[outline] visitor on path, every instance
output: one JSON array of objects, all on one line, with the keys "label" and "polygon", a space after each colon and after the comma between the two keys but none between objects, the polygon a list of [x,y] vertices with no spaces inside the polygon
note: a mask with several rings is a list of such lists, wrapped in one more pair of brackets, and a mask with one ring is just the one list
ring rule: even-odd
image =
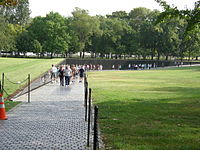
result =
[{"label": "visitor on path", "polygon": [[100,65],[100,70],[103,70],[103,65]]},{"label": "visitor on path", "polygon": [[52,64],[52,67],[50,72],[51,74],[51,82],[55,81],[57,76],[57,71],[58,71],[55,65]]},{"label": "visitor on path", "polygon": [[63,86],[64,86],[64,70],[63,66],[60,66],[59,71],[58,69],[58,73],[60,80],[60,85]]},{"label": "visitor on path", "polygon": [[64,73],[65,75],[65,84],[67,87],[70,83],[71,72],[72,72],[69,66],[66,66]]},{"label": "visitor on path", "polygon": [[95,70],[96,69],[96,65],[93,65],[93,70]]},{"label": "visitor on path", "polygon": [[128,67],[129,71],[131,68],[131,64],[129,64]]},{"label": "visitor on path", "polygon": [[121,71],[122,67],[119,63],[118,68],[119,71],[120,69]]},{"label": "visitor on path", "polygon": [[84,75],[85,70],[83,69],[83,65],[79,70],[79,75],[80,79],[79,77],[79,82],[82,82]]},{"label": "visitor on path", "polygon": [[71,66],[72,76],[72,82],[75,82],[76,73],[76,69],[75,65],[73,65]]},{"label": "visitor on path", "polygon": [[76,69],[75,67],[76,71],[75,75],[76,74],[75,76],[77,80],[78,79],[79,67],[79,65],[76,65]]},{"label": "visitor on path", "polygon": [[115,69],[115,65],[113,63],[112,68],[113,71]]},{"label": "visitor on path", "polygon": [[156,64],[154,62],[153,67],[156,68]]}]

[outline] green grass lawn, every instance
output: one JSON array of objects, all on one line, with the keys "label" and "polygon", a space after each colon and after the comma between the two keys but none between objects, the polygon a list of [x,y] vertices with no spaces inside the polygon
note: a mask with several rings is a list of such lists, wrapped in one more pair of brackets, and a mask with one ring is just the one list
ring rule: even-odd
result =
[{"label": "green grass lawn", "polygon": [[[18,58],[1,58],[0,56],[0,80],[2,79],[2,75],[3,71],[5,75],[10,80],[14,82],[22,81],[26,79],[28,76],[29,73],[31,75],[31,79],[35,79],[37,77],[41,74],[50,69],[52,64],[57,64],[63,60],[64,59],[36,59]],[[20,84],[13,84],[9,82],[9,81],[5,79],[4,89],[9,93],[7,94],[11,94],[14,92],[22,86],[24,85]],[[8,97],[6,96],[8,95],[4,94],[5,97]],[[8,103],[7,104],[8,106]]]},{"label": "green grass lawn", "polygon": [[88,73],[89,77],[89,86],[93,89],[93,94],[92,96],[95,104],[99,105],[99,119],[102,135],[107,149],[134,150],[200,150],[200,67],[189,67],[187,68],[178,68],[158,70],[130,71],[114,71],[92,72]]},{"label": "green grass lawn", "polygon": [[11,109],[17,105],[21,103],[22,102],[16,101],[18,102],[12,101],[5,101],[5,108],[7,113],[10,109]]}]

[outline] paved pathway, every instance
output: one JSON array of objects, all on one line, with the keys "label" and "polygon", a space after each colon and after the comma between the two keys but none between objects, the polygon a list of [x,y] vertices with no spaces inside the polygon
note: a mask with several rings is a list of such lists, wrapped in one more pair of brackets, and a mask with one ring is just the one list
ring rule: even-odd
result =
[{"label": "paved pathway", "polygon": [[86,146],[87,130],[87,122],[84,121],[83,90],[83,83],[75,83],[67,87],[62,87],[55,83],[44,86],[36,90],[31,92],[31,103],[27,103],[27,96],[25,95],[18,98],[17,100],[24,101],[24,103],[8,113],[7,112],[8,120],[0,121],[0,150],[12,150],[41,149],[41,150],[50,149],[61,150],[59,149],[74,150],[87,150]]}]

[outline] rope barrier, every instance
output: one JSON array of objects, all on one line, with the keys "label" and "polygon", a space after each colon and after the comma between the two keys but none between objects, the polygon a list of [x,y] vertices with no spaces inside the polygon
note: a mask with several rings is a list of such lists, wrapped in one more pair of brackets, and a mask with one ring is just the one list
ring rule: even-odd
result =
[{"label": "rope barrier", "polygon": [[[4,75],[5,79],[12,84],[20,85],[26,82],[27,82],[28,78],[25,79],[21,81],[15,82],[11,81],[8,77]],[[23,93],[25,89],[26,88],[19,88],[18,91],[19,89],[19,93],[12,98],[16,98],[22,95],[23,95]],[[3,90],[9,99],[10,96],[12,96],[12,94],[9,94],[5,89],[4,87]]]},{"label": "rope barrier", "polygon": [[[23,93],[26,88],[24,88],[18,93],[16,93],[18,94],[13,97],[15,99],[18,97],[23,95],[24,93]],[[26,93],[28,92],[24,92]]]},{"label": "rope barrier", "polygon": [[21,84],[27,81],[29,79],[27,78],[24,80],[20,82],[21,81],[15,82],[11,81],[6,75],[5,78],[6,79],[11,83],[14,84]]},{"label": "rope barrier", "polygon": [[2,90],[6,93],[7,96],[9,96],[9,95],[5,89]]},{"label": "rope barrier", "polygon": [[[28,93],[29,91],[28,87],[24,84],[24,85],[23,87],[23,83],[27,82],[28,84],[29,77],[22,81],[19,81],[15,82],[11,80],[10,80],[8,76],[5,76],[4,72],[3,75],[3,76],[5,80],[12,84],[18,85],[20,87],[17,90],[15,96],[14,93],[8,94],[8,93],[5,89],[4,87],[4,90],[3,90],[7,96],[9,99],[9,97],[15,99],[23,95]],[[48,70],[47,72],[46,72],[38,77],[38,79],[32,81],[34,82],[30,84],[33,86],[31,86],[30,91],[32,91],[51,82],[51,80],[50,75]]]}]

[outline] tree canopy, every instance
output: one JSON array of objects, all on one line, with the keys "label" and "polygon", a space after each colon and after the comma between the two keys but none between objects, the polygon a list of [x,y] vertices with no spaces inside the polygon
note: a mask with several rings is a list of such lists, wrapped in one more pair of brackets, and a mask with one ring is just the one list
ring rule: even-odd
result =
[{"label": "tree canopy", "polygon": [[161,15],[158,18],[157,23],[160,22],[164,21],[165,19],[170,18],[179,17],[186,20],[188,24],[187,23],[186,32],[187,32],[192,30],[198,26],[200,25],[200,0],[196,1],[195,4],[194,9],[177,10],[179,9],[176,6],[172,7],[168,4],[167,3],[166,1],[162,0],[154,0],[157,2],[163,7],[165,11],[159,14]]},{"label": "tree canopy", "polygon": [[0,6],[16,6],[18,4],[17,0],[0,0]]},{"label": "tree canopy", "polygon": [[156,0],[166,11],[160,12],[157,10],[152,10],[142,7],[132,9],[130,12],[121,11],[117,11],[105,16],[90,16],[88,11],[80,8],[75,8],[72,13],[73,16],[65,17],[56,12],[49,12],[45,17],[38,16],[30,19],[30,15],[29,4],[28,0],[18,0],[15,6],[4,4],[0,6],[0,34],[0,51],[12,52],[15,55],[26,54],[26,52],[33,52],[40,56],[48,55],[51,56],[59,55],[65,57],[79,52],[81,58],[84,58],[86,52],[90,53],[92,57],[101,57],[117,59],[131,57],[137,59],[172,59],[195,58],[197,59],[200,54],[199,5],[199,1],[196,2],[193,10],[179,10],[175,7],[172,7],[162,0]]}]

